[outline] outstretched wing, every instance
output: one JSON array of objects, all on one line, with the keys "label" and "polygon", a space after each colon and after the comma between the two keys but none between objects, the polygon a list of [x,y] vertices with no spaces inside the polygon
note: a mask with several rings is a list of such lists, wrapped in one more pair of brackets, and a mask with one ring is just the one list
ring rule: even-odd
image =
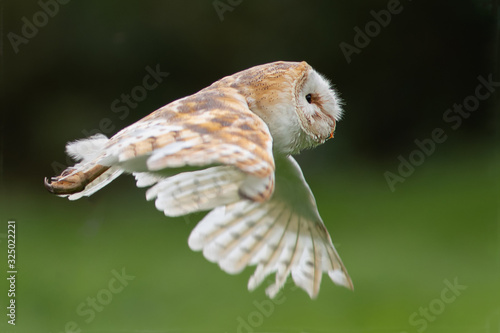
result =
[{"label": "outstretched wing", "polygon": [[[84,161],[66,170],[61,176],[46,180],[46,185],[49,190],[60,195],[68,195],[71,200],[92,194],[124,171],[135,173],[137,178],[149,178],[149,185],[155,184],[150,179],[162,180],[158,175],[170,176],[172,168],[184,168],[189,167],[200,168],[215,165],[233,166],[248,178],[242,183],[238,195],[256,201],[264,201],[270,197],[274,189],[274,162],[272,148],[272,138],[266,123],[249,109],[246,99],[235,88],[221,87],[213,88],[209,87],[195,94],[166,105],[144,118],[122,130],[109,139],[104,137],[92,138],[68,145],[72,148],[78,148]],[[87,146],[92,146],[91,154],[87,152]]]},{"label": "outstretched wing", "polygon": [[260,285],[268,274],[276,273],[274,284],[267,288],[266,293],[273,298],[284,284],[290,273],[296,285],[303,289],[314,299],[318,294],[323,272],[327,272],[334,283],[345,286],[352,289],[352,282],[332,243],[331,239],[319,215],[313,195],[303,176],[299,166],[291,156],[276,162],[276,189],[270,201],[261,203],[244,200],[214,209],[196,226],[189,238],[189,246],[194,250],[202,250],[208,260],[218,263],[223,270],[229,273],[237,273],[250,265],[257,265],[256,269],[248,284],[250,291]]},{"label": "outstretched wing", "polygon": [[188,167],[204,167],[212,165],[223,165],[234,166],[245,174],[256,179],[257,185],[248,183],[241,188],[240,194],[256,201],[264,201],[272,194],[274,182],[274,160],[272,150],[272,138],[266,123],[249,109],[246,100],[235,88],[220,88],[216,90],[207,88],[196,94],[171,103],[118,133],[110,139],[100,163],[106,165],[120,164],[126,171],[137,172],[152,172],[161,174],[166,169]]},{"label": "outstretched wing", "polygon": [[129,162],[147,156],[146,167],[150,172],[167,168],[188,166],[205,166],[209,164],[234,165],[246,173],[261,177],[267,176],[274,172],[274,164],[272,152],[272,138],[264,121],[250,110],[244,97],[234,88],[218,88],[217,90],[205,89],[196,94],[171,103],[121,131],[111,138],[107,146],[107,159],[116,160],[126,167],[135,164]]}]

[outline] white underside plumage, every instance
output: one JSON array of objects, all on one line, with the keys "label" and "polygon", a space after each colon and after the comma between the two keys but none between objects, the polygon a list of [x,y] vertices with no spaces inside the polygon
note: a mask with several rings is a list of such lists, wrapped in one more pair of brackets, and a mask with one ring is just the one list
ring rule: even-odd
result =
[{"label": "white underside plumage", "polygon": [[[250,290],[257,288],[269,274],[276,273],[275,282],[265,290],[272,299],[282,287],[290,273],[297,286],[303,289],[313,298],[317,296],[323,272],[326,272],[336,284],[352,288],[352,284],[317,211],[313,196],[293,158],[289,157],[281,161],[281,168],[288,168],[293,174],[289,182],[301,187],[297,197],[290,200],[290,192],[283,196],[279,187],[283,179],[278,179],[276,192],[269,201],[261,203],[243,199],[237,194],[247,176],[236,168],[227,166],[213,167],[197,171],[183,173],[164,179],[160,179],[149,173],[136,173],[137,186],[151,185],[156,182],[146,193],[147,200],[155,200],[156,207],[168,216],[179,216],[199,211],[212,210],[197,225],[189,237],[188,244],[192,250],[201,251],[208,260],[217,263],[226,273],[235,274],[241,272],[245,267],[256,265],[256,269],[248,284]],[[300,201],[300,210],[294,201]]]},{"label": "white underside plumage", "polygon": [[189,238],[190,249],[203,251],[204,256],[210,261],[218,263],[223,270],[231,274],[239,273],[247,266],[256,265],[257,267],[248,284],[249,291],[257,288],[269,274],[276,273],[275,282],[266,289],[266,294],[273,299],[284,284],[290,273],[296,285],[303,289],[313,298],[317,296],[323,272],[327,272],[335,283],[343,286],[350,287],[350,282],[344,271],[339,258],[330,240],[315,229],[315,222],[303,218],[285,203],[278,200],[272,200],[264,204],[242,201],[229,205],[215,208],[196,226]]}]

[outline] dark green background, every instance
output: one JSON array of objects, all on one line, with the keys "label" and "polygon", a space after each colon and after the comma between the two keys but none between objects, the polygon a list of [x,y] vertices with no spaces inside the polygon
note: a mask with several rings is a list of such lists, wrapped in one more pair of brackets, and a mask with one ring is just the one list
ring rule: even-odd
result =
[{"label": "dark green background", "polygon": [[[255,332],[473,332],[496,333],[500,331],[499,145],[498,134],[499,91],[495,92],[455,129],[442,118],[448,109],[474,95],[479,76],[500,81],[498,66],[498,1],[400,1],[401,13],[392,15],[390,23],[347,61],[339,46],[342,42],[354,45],[355,27],[363,28],[392,1],[219,1],[232,7],[219,17],[212,1],[72,1],[59,7],[57,13],[15,52],[8,36],[21,35],[24,23],[43,9],[37,1],[1,1],[1,67],[0,242],[3,253],[0,266],[5,273],[7,220],[17,220],[17,326],[6,325],[7,281],[0,282],[0,330],[8,332],[62,332],[74,322],[82,332],[232,332],[243,331],[242,320]],[[52,196],[43,189],[42,178],[58,173],[68,162],[64,154],[64,144],[100,128],[110,135],[169,102],[195,92],[222,77],[252,66],[278,60],[305,60],[335,83],[345,103],[345,118],[338,124],[335,140],[297,157],[316,197],[320,212],[353,279],[355,292],[336,287],[325,275],[318,299],[311,301],[305,293],[288,284],[278,303],[269,303],[262,287],[250,294],[245,288],[253,268],[231,277],[187,247],[187,236],[203,214],[174,219],[163,216],[126,175],[90,198],[72,202]],[[112,110],[112,102],[142,83],[148,65],[170,74],[125,116]],[[419,153],[415,140],[428,142],[434,129],[441,129],[446,136],[392,192],[384,173],[398,173],[399,161]],[[76,311],[87,298],[105,294],[115,270],[135,277],[92,318]],[[467,286],[450,304],[440,301],[449,281]],[[440,312],[425,321],[417,313],[431,305]]]}]

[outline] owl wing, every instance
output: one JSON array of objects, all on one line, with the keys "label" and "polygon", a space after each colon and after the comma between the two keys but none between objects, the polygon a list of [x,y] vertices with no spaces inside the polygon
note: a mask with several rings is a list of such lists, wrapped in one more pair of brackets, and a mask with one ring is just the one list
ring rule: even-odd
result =
[{"label": "owl wing", "polygon": [[352,289],[352,282],[343,264],[334,247],[326,228],[319,215],[313,195],[302,174],[300,167],[292,157],[287,157],[276,160],[276,189],[270,200],[262,203],[245,200],[215,208],[195,227],[189,238],[189,247],[194,250],[202,250],[205,257],[212,262],[217,262],[224,271],[234,274],[240,272],[247,266],[256,265],[256,269],[248,284],[248,288],[252,290],[259,286],[268,275],[275,272],[275,282],[265,290],[269,297],[274,297],[283,286],[290,273],[296,285],[303,289],[314,299],[318,294],[323,272],[327,272],[334,283],[345,286]]},{"label": "owl wing", "polygon": [[212,164],[234,165],[247,174],[263,178],[268,176],[274,172],[274,162],[272,150],[272,138],[268,128],[264,121],[250,110],[246,100],[236,89],[220,87],[216,89],[204,89],[196,94],[171,103],[116,134],[108,144],[107,153],[103,161],[111,159],[135,171],[137,163],[146,158],[146,170],[151,171],[188,166],[206,166]]},{"label": "owl wing", "polygon": [[120,132],[115,137],[111,138],[101,163],[106,165],[119,163],[126,171],[162,173],[165,169],[189,167],[205,167],[213,165],[225,165],[235,167],[249,177],[255,177],[254,182],[246,181],[240,189],[240,195],[259,202],[268,199],[274,188],[274,161],[272,149],[272,137],[266,124],[262,119],[249,110],[246,100],[236,89],[219,87],[215,89],[205,89],[196,94],[170,104]]},{"label": "owl wing", "polygon": [[74,155],[84,161],[66,170],[61,176],[52,178],[52,182],[46,181],[47,188],[53,192],[73,200],[90,195],[115,178],[123,171],[134,173],[138,179],[138,185],[145,183],[152,185],[164,176],[172,176],[171,170],[184,171],[186,167],[199,168],[215,165],[224,165],[233,167],[243,173],[246,178],[236,195],[256,201],[264,201],[269,198],[274,189],[274,161],[272,149],[272,137],[266,124],[261,118],[249,110],[246,99],[234,88],[223,87],[209,88],[169,104],[122,130],[110,139],[101,136],[75,142],[68,145],[68,151],[78,151]]}]

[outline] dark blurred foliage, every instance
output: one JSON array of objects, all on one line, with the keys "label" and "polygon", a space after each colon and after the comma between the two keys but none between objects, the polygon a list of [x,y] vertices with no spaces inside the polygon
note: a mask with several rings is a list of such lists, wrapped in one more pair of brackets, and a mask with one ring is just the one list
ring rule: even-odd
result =
[{"label": "dark blurred foliage", "polygon": [[[331,80],[339,90],[345,103],[345,117],[338,127],[334,143],[320,151],[324,154],[351,154],[376,163],[413,149],[413,139],[429,137],[433,128],[445,126],[442,118],[445,111],[474,92],[479,74],[486,77],[498,67],[498,29],[494,3],[489,1],[401,1],[402,9],[359,54],[353,54],[351,63],[347,62],[339,46],[343,42],[353,44],[356,26],[364,30],[365,24],[375,19],[369,11],[386,9],[389,1],[289,1],[246,0],[234,5],[220,19],[212,1],[72,1],[59,7],[57,12],[16,54],[7,36],[11,32],[21,35],[24,16],[30,21],[41,8],[38,1],[18,0],[2,2],[2,88],[1,120],[3,173],[9,179],[26,172],[53,174],[53,161],[67,163],[62,149],[67,141],[77,139],[98,128],[103,117],[112,120],[106,127],[109,135],[171,101],[195,92],[222,77],[258,64],[279,60],[305,60]],[[453,135],[455,144],[488,142],[496,129],[494,98],[489,98]],[[141,83],[148,67],[158,66],[170,75],[123,119],[111,109],[111,102]]]}]

